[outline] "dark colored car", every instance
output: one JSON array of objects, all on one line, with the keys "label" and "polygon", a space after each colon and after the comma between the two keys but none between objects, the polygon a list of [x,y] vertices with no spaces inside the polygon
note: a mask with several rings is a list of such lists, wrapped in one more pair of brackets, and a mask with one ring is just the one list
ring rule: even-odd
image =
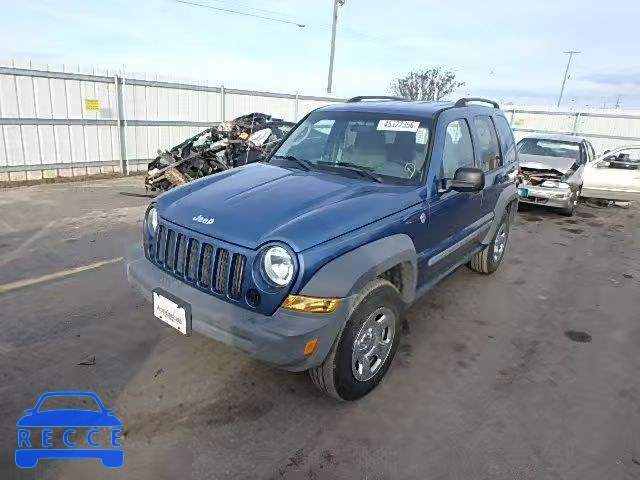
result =
[{"label": "dark colored car", "polygon": [[400,99],[369,101],[369,97],[357,97],[346,102],[316,109],[299,122],[265,161],[224,172],[177,188],[158,197],[145,214],[142,248],[127,263],[128,278],[154,305],[155,316],[188,335],[193,329],[288,371],[309,371],[313,383],[324,392],[343,400],[358,399],[373,389],[384,376],[397,350],[404,310],[461,264],[486,275],[496,270],[503,257],[518,199],[515,183],[517,156],[512,131],[497,103],[482,99],[462,99],[454,103],[407,102]]}]

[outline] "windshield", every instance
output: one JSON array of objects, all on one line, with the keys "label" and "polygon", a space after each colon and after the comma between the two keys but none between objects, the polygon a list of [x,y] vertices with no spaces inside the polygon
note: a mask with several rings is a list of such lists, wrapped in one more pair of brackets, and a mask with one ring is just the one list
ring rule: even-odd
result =
[{"label": "windshield", "polygon": [[37,412],[65,409],[87,410],[92,411],[102,411],[93,397],[84,395],[56,395],[44,398]]},{"label": "windshield", "polygon": [[427,152],[430,139],[430,121],[384,114],[356,112],[317,112],[310,115],[282,144],[274,154],[270,161],[285,166],[311,168],[344,175],[357,175],[359,169],[362,179],[389,183],[416,184],[420,182],[425,168]]},{"label": "windshield", "polygon": [[518,152],[522,154],[555,157],[571,158],[572,159],[579,160],[580,156],[579,145],[578,143],[574,143],[551,140],[531,138],[525,138],[518,143]]}]

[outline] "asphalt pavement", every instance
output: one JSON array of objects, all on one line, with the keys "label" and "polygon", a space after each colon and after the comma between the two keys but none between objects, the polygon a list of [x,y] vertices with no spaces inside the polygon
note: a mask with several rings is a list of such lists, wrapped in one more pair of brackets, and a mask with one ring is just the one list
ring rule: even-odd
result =
[{"label": "asphalt pavement", "polygon": [[[407,311],[408,325],[394,363],[380,387],[359,402],[339,403],[316,392],[305,374],[291,374],[266,366],[241,353],[198,334],[188,338],[153,319],[151,306],[127,283],[121,258],[140,237],[142,215],[149,201],[139,177],[0,189],[0,478],[77,479],[432,479],[640,479],[640,212],[637,207],[597,209],[580,204],[576,217],[567,218],[543,209],[528,209],[518,214],[504,263],[492,276],[482,276],[462,267]],[[43,392],[61,390],[94,391],[123,422],[124,466],[119,469],[105,469],[98,460],[41,460],[34,469],[18,469],[14,463],[18,420]]]}]

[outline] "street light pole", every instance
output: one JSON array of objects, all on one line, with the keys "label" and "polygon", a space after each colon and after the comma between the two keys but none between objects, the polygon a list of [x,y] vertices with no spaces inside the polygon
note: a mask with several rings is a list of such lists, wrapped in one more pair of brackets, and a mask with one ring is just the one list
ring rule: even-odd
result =
[{"label": "street light pole", "polygon": [[335,45],[336,30],[338,15],[338,6],[344,6],[345,0],[334,0],[332,32],[330,53],[330,57],[327,88],[327,93],[331,95],[332,87],[333,65],[334,61]]},{"label": "street light pole", "polygon": [[581,53],[580,51],[566,51],[562,53],[564,53],[569,55],[565,71],[561,89],[558,100],[557,105],[557,107],[559,107],[561,103],[569,70],[573,55]]}]

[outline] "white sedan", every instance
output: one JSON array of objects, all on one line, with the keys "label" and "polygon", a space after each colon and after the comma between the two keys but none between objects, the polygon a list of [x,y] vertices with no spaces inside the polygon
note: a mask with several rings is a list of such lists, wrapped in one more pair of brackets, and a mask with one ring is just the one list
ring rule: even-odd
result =
[{"label": "white sedan", "polygon": [[617,201],[628,201],[635,200],[640,201],[640,145],[632,145],[618,148],[607,152],[586,165],[583,174],[583,183],[581,197],[603,199]]}]

